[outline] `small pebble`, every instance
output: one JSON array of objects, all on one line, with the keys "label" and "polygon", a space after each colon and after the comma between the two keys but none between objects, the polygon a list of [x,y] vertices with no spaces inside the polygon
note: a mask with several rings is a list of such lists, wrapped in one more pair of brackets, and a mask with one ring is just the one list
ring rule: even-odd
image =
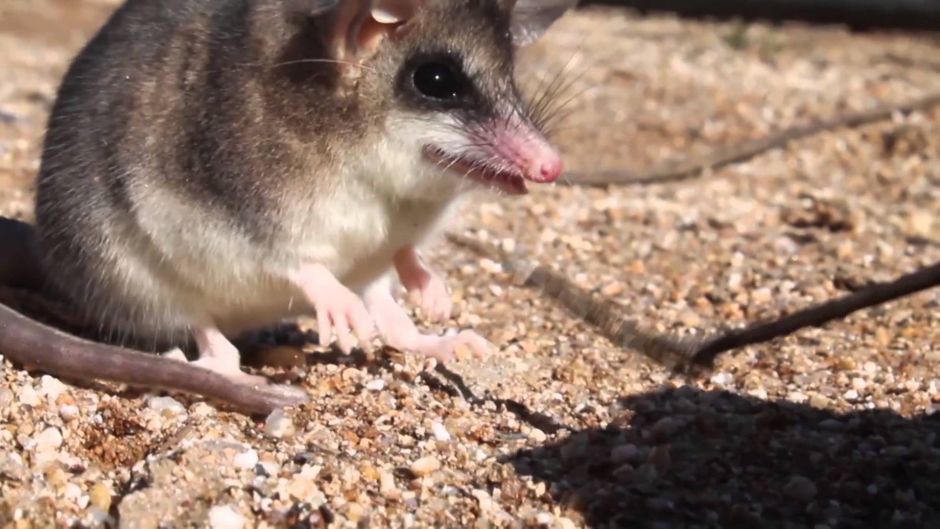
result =
[{"label": "small pebble", "polygon": [[619,445],[613,448],[610,455],[611,459],[614,463],[621,463],[634,460],[639,456],[639,450],[634,444],[624,444],[623,445]]},{"label": "small pebble", "polygon": [[63,438],[59,429],[55,427],[48,427],[33,438],[35,443],[34,449],[37,451],[41,451],[59,448],[63,442]]},{"label": "small pebble", "polygon": [[400,498],[402,492],[397,488],[394,477],[390,472],[383,470],[379,472],[380,490],[380,494],[385,498],[394,500]]},{"label": "small pebble", "polygon": [[800,404],[804,403],[808,400],[807,396],[803,393],[799,391],[794,391],[787,394],[787,400]]},{"label": "small pebble", "polygon": [[365,388],[371,391],[381,391],[385,388],[386,384],[384,380],[379,378],[368,381],[365,385]]},{"label": "small pebble", "polygon": [[54,401],[69,388],[59,380],[48,375],[45,375],[40,378],[40,385],[39,392],[43,395],[50,401]]},{"label": "small pebble", "polygon": [[38,406],[41,402],[40,395],[36,391],[30,384],[25,384],[19,394],[21,404],[29,406]]},{"label": "small pebble", "polygon": [[660,474],[664,473],[669,467],[671,463],[671,458],[669,445],[658,445],[653,447],[648,456],[648,460],[657,470]]},{"label": "small pebble", "polygon": [[111,490],[104,484],[99,482],[94,484],[89,491],[89,496],[91,504],[102,511],[107,512],[110,508],[112,500]]},{"label": "small pebble", "polygon": [[212,529],[242,529],[246,522],[245,518],[231,506],[214,506],[209,511],[209,524]]},{"label": "small pebble", "polygon": [[784,494],[789,497],[802,502],[807,502],[813,499],[817,493],[817,489],[814,483],[807,478],[802,476],[794,476],[785,486],[783,490]]},{"label": "small pebble", "polygon": [[759,303],[764,304],[770,302],[773,298],[773,294],[769,288],[763,287],[764,288],[759,288],[753,291],[751,295],[751,301],[755,303]]},{"label": "small pebble", "polygon": [[283,409],[277,408],[266,418],[264,430],[267,435],[277,438],[283,438],[292,435],[294,431],[294,425],[292,420],[284,413]]},{"label": "small pebble", "polygon": [[59,410],[59,415],[64,421],[69,422],[79,417],[80,413],[78,407],[74,405],[68,404],[60,407]]},{"label": "small pebble", "polygon": [[245,470],[254,469],[258,462],[259,458],[257,451],[253,449],[249,449],[236,455],[233,460],[234,464],[238,467]]},{"label": "small pebble", "polygon": [[665,440],[673,437],[684,425],[684,421],[671,417],[664,417],[655,423],[651,428],[651,433],[656,440]]},{"label": "small pebble", "polygon": [[530,428],[526,433],[527,437],[537,443],[544,443],[547,439],[547,435],[541,430],[537,428]]},{"label": "small pebble", "polygon": [[170,397],[161,397],[155,396],[148,399],[148,407],[153,410],[159,413],[170,416],[177,416],[186,414],[186,408],[178,401]]},{"label": "small pebble", "polygon": [[493,502],[490,496],[486,491],[479,489],[472,489],[471,494],[477,501],[479,505],[480,511],[485,514],[490,512],[493,508]]},{"label": "small pebble", "polygon": [[714,384],[724,386],[730,384],[733,380],[733,374],[726,372],[719,372],[712,376],[709,380]]},{"label": "small pebble", "polygon": [[431,428],[435,439],[441,442],[448,442],[451,440],[451,436],[445,426],[439,422],[433,422]]},{"label": "small pebble", "polygon": [[440,469],[441,465],[440,461],[436,458],[432,456],[426,456],[428,457],[423,457],[413,462],[410,467],[411,471],[418,476],[426,476]]}]

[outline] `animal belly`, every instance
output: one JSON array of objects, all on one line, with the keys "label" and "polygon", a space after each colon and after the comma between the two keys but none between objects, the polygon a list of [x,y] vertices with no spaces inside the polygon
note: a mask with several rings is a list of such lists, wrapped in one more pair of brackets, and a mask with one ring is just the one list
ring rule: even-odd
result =
[{"label": "animal belly", "polygon": [[259,282],[253,285],[246,285],[239,291],[220,299],[216,299],[208,309],[215,324],[224,334],[233,335],[247,331],[274,325],[284,320],[314,313],[301,290],[286,282]]}]

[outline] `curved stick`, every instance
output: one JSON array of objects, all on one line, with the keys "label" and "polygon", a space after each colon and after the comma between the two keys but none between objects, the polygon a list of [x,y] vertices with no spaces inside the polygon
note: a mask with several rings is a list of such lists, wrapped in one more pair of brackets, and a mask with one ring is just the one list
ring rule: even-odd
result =
[{"label": "curved stick", "polygon": [[692,362],[699,366],[711,366],[717,356],[724,352],[790,334],[804,327],[819,326],[862,309],[871,307],[940,285],[940,262],[888,282],[874,284],[846,296],[811,307],[769,322],[754,325],[739,331],[731,331],[712,338],[699,347],[692,358]]}]

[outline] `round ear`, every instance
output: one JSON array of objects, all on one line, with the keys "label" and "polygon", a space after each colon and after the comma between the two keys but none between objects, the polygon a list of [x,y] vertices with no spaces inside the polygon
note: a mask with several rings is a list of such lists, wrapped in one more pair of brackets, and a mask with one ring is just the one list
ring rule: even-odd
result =
[{"label": "round ear", "polygon": [[412,19],[417,12],[421,4],[420,0],[376,0],[372,8],[371,13],[374,20],[383,24],[402,24]]},{"label": "round ear", "polygon": [[504,0],[504,5],[508,3],[510,10],[512,39],[515,45],[521,47],[531,44],[541,38],[552,24],[577,4],[577,0]]},{"label": "round ear", "polygon": [[382,40],[397,27],[410,21],[420,8],[424,0],[312,0],[313,15],[317,16],[324,15],[330,21],[325,35],[328,43],[328,51],[334,58],[350,61],[362,61],[375,52]]}]

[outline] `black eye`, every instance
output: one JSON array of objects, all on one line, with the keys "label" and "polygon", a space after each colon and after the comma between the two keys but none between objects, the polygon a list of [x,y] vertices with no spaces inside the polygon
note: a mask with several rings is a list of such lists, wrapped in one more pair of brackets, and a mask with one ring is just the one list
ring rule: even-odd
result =
[{"label": "black eye", "polygon": [[449,65],[439,62],[429,62],[420,65],[414,70],[413,79],[415,88],[425,97],[440,100],[454,100],[461,96],[464,90],[464,78]]}]

